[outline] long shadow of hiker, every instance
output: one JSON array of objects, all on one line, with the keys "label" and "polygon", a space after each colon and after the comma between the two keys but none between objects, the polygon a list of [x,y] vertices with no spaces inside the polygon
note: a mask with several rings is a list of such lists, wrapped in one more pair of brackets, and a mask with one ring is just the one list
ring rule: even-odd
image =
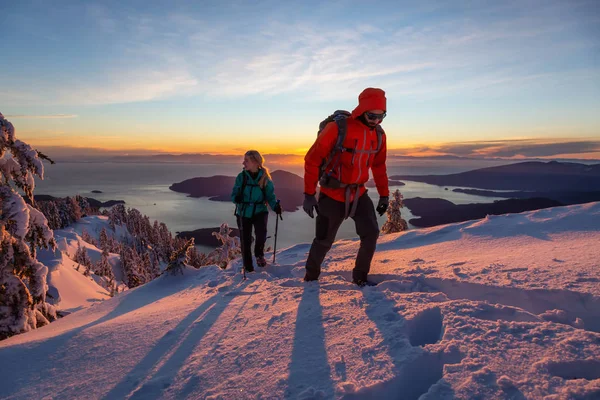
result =
[{"label": "long shadow of hiker", "polygon": [[[124,398],[131,395],[130,399],[149,399],[162,397],[164,391],[170,387],[181,368],[205,335],[236,296],[243,295],[252,296],[256,291],[242,291],[249,284],[246,280],[236,291],[215,295],[203,303],[179,323],[176,327],[165,334],[154,347],[121,382],[105,395],[103,399]],[[154,374],[153,371],[165,357],[169,357],[162,365]],[[144,384],[136,389],[140,382],[145,380]]]},{"label": "long shadow of hiker", "polygon": [[331,378],[331,369],[328,362],[325,344],[325,330],[323,326],[322,309],[319,298],[320,290],[319,286],[306,285],[298,308],[293,347],[289,371],[288,385],[285,394],[286,398],[296,398],[303,393],[312,398],[331,398],[334,394],[334,387]]},{"label": "long shadow of hiker", "polygon": [[[79,334],[90,328],[126,314],[180,291],[198,283],[190,281],[189,277],[183,275],[163,277],[111,299],[111,302],[119,302],[113,309],[103,316],[86,324],[65,331],[52,338],[32,344],[26,344],[0,349],[0,375],[8,382],[20,381],[18,387],[24,387],[30,385],[30,381],[38,379],[40,369],[46,371],[46,374],[57,375],[56,379],[60,379],[61,371],[56,369],[56,360],[63,360],[69,352],[69,343],[76,339],[80,347],[92,346],[93,338]],[[0,385],[0,398],[9,397],[18,386]],[[36,359],[40,362],[32,363],[22,363],[22,359]]]}]

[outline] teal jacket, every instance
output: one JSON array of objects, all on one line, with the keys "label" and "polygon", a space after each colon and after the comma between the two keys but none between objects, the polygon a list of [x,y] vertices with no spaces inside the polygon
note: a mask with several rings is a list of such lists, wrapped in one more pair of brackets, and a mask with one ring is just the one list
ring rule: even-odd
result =
[{"label": "teal jacket", "polygon": [[[236,204],[236,209],[235,214],[243,217],[250,218],[257,214],[261,213],[268,212],[266,202],[274,210],[277,201],[274,191],[274,186],[272,181],[268,179],[264,190],[258,186],[258,182],[264,173],[264,170],[260,169],[256,178],[257,179],[253,179],[249,172],[244,170],[237,175],[231,195],[232,202],[235,202],[235,198],[238,194],[242,194],[242,199],[242,203]],[[244,176],[245,174],[246,183],[244,184]],[[244,186],[242,193],[242,186]]]}]

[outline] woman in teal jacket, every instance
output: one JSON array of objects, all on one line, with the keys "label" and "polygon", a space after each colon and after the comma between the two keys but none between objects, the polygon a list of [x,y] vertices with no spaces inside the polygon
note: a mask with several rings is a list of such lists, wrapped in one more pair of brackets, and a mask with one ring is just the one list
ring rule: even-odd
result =
[{"label": "woman in teal jacket", "polygon": [[240,231],[244,269],[249,272],[254,271],[251,252],[252,232],[253,226],[256,239],[254,252],[258,266],[265,267],[264,248],[267,236],[268,209],[267,202],[274,212],[280,215],[282,211],[274,193],[274,186],[268,170],[264,165],[264,159],[257,150],[250,150],[245,153],[243,164],[244,170],[237,175],[230,199],[236,204],[237,225]]}]

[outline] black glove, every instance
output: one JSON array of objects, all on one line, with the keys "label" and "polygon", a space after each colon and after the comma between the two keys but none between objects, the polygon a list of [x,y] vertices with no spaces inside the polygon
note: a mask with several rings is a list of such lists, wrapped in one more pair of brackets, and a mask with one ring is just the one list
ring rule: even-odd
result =
[{"label": "black glove", "polygon": [[282,209],[279,203],[277,203],[273,210],[276,214],[281,215],[282,213]]},{"label": "black glove", "polygon": [[316,211],[318,215],[318,211],[317,200],[315,196],[316,195],[311,195],[305,194],[305,198],[303,204],[303,208],[306,213],[312,218],[314,218],[313,207]]},{"label": "black glove", "polygon": [[243,199],[242,195],[241,194],[237,194],[239,195],[236,195],[234,200],[236,204],[242,203]]},{"label": "black glove", "polygon": [[381,216],[385,213],[388,207],[389,203],[389,197],[380,197],[376,210],[379,214]]}]

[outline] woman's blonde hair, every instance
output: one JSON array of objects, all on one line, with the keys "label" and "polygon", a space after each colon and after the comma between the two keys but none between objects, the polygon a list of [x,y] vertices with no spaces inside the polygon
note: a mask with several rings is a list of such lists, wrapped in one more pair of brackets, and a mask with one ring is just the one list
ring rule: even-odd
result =
[{"label": "woman's blonde hair", "polygon": [[271,176],[268,168],[263,165],[265,161],[261,154],[256,150],[249,150],[244,154],[257,163],[260,170],[261,168],[264,172],[258,183],[261,188],[266,187],[267,179],[271,180]]}]

